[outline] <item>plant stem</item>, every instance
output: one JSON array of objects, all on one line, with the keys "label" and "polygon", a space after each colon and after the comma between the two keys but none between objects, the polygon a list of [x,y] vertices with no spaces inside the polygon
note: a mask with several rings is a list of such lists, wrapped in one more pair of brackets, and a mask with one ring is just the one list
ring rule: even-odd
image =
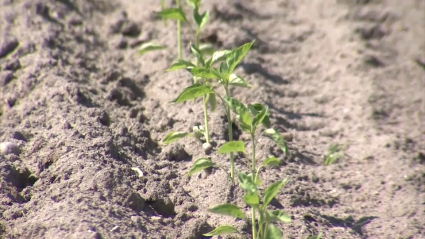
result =
[{"label": "plant stem", "polygon": [[[177,22],[177,35],[178,51],[178,59],[182,59],[182,50],[181,33],[181,22],[179,19]],[[180,8],[181,8],[180,0],[176,0],[177,7]]]},{"label": "plant stem", "polygon": [[254,132],[251,132],[251,136],[252,152],[252,170],[251,168],[252,174],[252,178],[255,184],[256,176],[255,168],[256,166],[255,149],[255,143],[254,136]]},{"label": "plant stem", "polygon": [[[233,133],[231,117],[230,107],[227,105],[226,107],[228,123],[228,130],[229,138],[229,142],[233,141]],[[230,154],[231,172],[231,177],[234,183],[234,155],[232,151]],[[225,86],[226,94],[226,96],[230,97],[228,86]]]},{"label": "plant stem", "polygon": [[[255,141],[254,137],[255,129],[252,129],[251,135],[252,153],[252,170],[251,168],[252,174],[252,179],[255,184],[256,177],[255,168],[256,155],[255,157]],[[255,211],[253,207],[252,210],[252,229],[253,239],[257,238],[256,237],[256,233],[255,216]]]},{"label": "plant stem", "polygon": [[252,235],[253,239],[256,239],[256,227],[255,223],[256,225],[255,214],[255,209],[253,208],[251,208],[252,220]]},{"label": "plant stem", "polygon": [[207,106],[208,100],[207,102],[207,98],[204,94],[203,99],[203,104],[204,116],[205,128],[205,132],[206,142],[209,143],[210,143],[209,131],[208,120],[207,110]]}]

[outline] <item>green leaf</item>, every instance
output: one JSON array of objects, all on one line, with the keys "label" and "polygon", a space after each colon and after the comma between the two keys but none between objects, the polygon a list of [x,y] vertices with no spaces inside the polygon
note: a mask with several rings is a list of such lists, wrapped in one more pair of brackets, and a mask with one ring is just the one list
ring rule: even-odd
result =
[{"label": "green leaf", "polygon": [[261,164],[265,165],[270,166],[278,166],[281,162],[282,161],[278,159],[274,156],[271,156],[264,160],[265,161]]},{"label": "green leaf", "polygon": [[222,79],[226,81],[228,81],[228,77],[230,73],[228,68],[227,65],[223,62],[221,62],[220,65],[219,71]]},{"label": "green leaf", "polygon": [[306,238],[308,239],[322,239],[323,237],[323,233],[321,232],[320,231],[319,235],[315,236],[310,236]]},{"label": "green leaf", "polygon": [[228,69],[228,72],[232,73],[233,72],[235,68],[239,63],[245,56],[255,41],[253,41],[248,43],[247,43],[235,49],[227,56],[226,61]]},{"label": "green leaf", "polygon": [[191,50],[192,52],[198,60],[202,65],[203,66],[205,65],[205,61],[201,51],[194,45],[191,45]]},{"label": "green leaf", "polygon": [[187,174],[189,176],[193,174],[201,171],[208,168],[216,166],[216,164],[212,162],[213,161],[209,158],[201,158],[196,160]]},{"label": "green leaf", "polygon": [[212,57],[206,62],[209,62],[205,65],[208,67],[210,67],[212,66],[218,62],[226,60],[227,55],[231,53],[233,51],[229,50],[221,50],[213,53]]},{"label": "green leaf", "polygon": [[248,110],[243,103],[239,102],[239,101],[232,97],[224,96],[224,99],[227,104],[234,113],[238,115],[241,115],[241,113],[245,112],[249,111]]},{"label": "green leaf", "polygon": [[141,45],[137,53],[142,55],[148,52],[159,50],[165,49],[167,47],[157,44],[158,43],[148,42]]},{"label": "green leaf", "polygon": [[175,70],[186,69],[195,67],[196,66],[192,63],[191,62],[180,59],[179,59],[169,67],[166,71],[173,71]]},{"label": "green leaf", "polygon": [[220,77],[216,71],[214,70],[216,69],[201,67],[195,67],[191,69],[190,70],[191,74],[196,77],[200,77],[206,79],[220,79]]},{"label": "green leaf", "polygon": [[208,97],[208,102],[211,108],[211,111],[214,112],[216,111],[217,104],[216,99],[216,95],[214,94],[209,94]]},{"label": "green leaf", "polygon": [[246,218],[245,214],[243,213],[241,209],[239,209],[236,205],[230,204],[222,204],[207,210],[210,212],[217,214],[229,216],[242,219]]},{"label": "green leaf", "polygon": [[231,74],[229,77],[229,85],[231,85],[239,87],[251,88],[251,85],[248,84],[246,80],[235,74]]},{"label": "green leaf", "polygon": [[243,199],[246,204],[250,206],[255,207],[259,205],[259,198],[258,194],[254,193],[250,194],[245,195]]},{"label": "green leaf", "polygon": [[280,229],[278,229],[275,225],[271,224],[268,224],[266,230],[265,235],[265,239],[282,239],[283,237],[283,235]]},{"label": "green leaf", "polygon": [[171,133],[167,134],[163,140],[164,145],[165,144],[169,144],[181,139],[190,135],[190,133],[182,132],[169,132]]},{"label": "green leaf", "polygon": [[[202,53],[204,55],[212,55],[214,52],[214,48],[212,44],[208,43],[202,43],[204,44],[200,44],[199,49]],[[208,64],[206,62],[206,67],[210,68],[209,67]]]},{"label": "green leaf", "polygon": [[249,132],[251,131],[251,125],[252,119],[249,113],[247,108],[242,103],[235,99],[231,97],[226,96],[225,95],[224,100],[226,102],[230,109],[232,111],[235,113],[239,121],[241,127],[244,131]]},{"label": "green leaf", "polygon": [[277,194],[282,187],[282,186],[286,184],[287,180],[286,178],[285,180],[279,181],[274,183],[267,188],[264,193],[263,202],[263,209],[267,208],[266,207],[272,200]]},{"label": "green leaf", "polygon": [[268,113],[268,109],[267,107],[263,107],[262,110],[255,115],[253,121],[252,119],[251,127],[252,127],[254,131],[255,129],[259,124],[263,122],[263,121],[267,115]]},{"label": "green leaf", "polygon": [[[254,103],[249,105],[248,106],[248,107],[252,114],[255,115],[262,110],[265,106],[262,104],[258,103]],[[265,127],[269,128],[270,126],[269,114],[267,111],[267,114],[262,123]]]},{"label": "green leaf", "polygon": [[169,9],[165,9],[160,12],[157,13],[164,19],[181,20],[179,21],[187,22],[187,20],[185,14],[182,10],[183,9],[177,8],[167,8]]},{"label": "green leaf", "polygon": [[207,22],[209,18],[209,11],[204,12],[201,16],[198,12],[198,9],[194,9],[193,16],[194,20],[196,24],[199,29],[203,27]]},{"label": "green leaf", "polygon": [[172,103],[179,103],[184,102],[188,100],[194,99],[201,96],[212,93],[214,93],[214,91],[210,88],[207,86],[199,84],[193,84],[185,89],[177,98],[172,101]]},{"label": "green leaf", "polygon": [[280,210],[276,210],[271,212],[270,211],[266,211],[266,222],[273,222],[278,221],[286,223],[290,223],[292,221],[290,216],[286,215],[283,211]]},{"label": "green leaf", "polygon": [[221,146],[218,150],[218,153],[223,154],[234,152],[241,152],[246,153],[245,148],[244,142],[242,141],[230,141],[232,142],[227,142]]},{"label": "green leaf", "polygon": [[271,128],[264,130],[264,134],[271,138],[282,150],[286,155],[287,153],[287,147],[286,143],[283,138],[275,129]]},{"label": "green leaf", "polygon": [[221,226],[216,228],[212,231],[202,235],[206,236],[211,236],[224,235],[234,233],[239,233],[238,230],[231,226],[225,225],[226,226]]},{"label": "green leaf", "polygon": [[199,8],[201,3],[201,0],[186,0],[187,4],[192,7],[195,8]]},{"label": "green leaf", "polygon": [[246,191],[251,194],[256,193],[258,189],[257,190],[257,185],[253,182],[252,175],[247,175],[243,173],[238,173],[238,180],[240,187]]},{"label": "green leaf", "polygon": [[203,126],[194,126],[193,129],[193,133],[194,137],[199,139],[200,138],[203,136],[205,136],[205,130]]}]

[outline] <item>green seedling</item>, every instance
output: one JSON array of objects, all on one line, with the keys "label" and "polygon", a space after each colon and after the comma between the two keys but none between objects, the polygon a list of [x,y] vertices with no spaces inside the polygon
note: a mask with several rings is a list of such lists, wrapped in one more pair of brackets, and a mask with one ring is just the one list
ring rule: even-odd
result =
[{"label": "green seedling", "polygon": [[318,234],[320,235],[314,236],[310,236],[306,238],[308,239],[322,239],[323,237],[323,233],[322,232]]},{"label": "green seedling", "polygon": [[[226,97],[230,96],[229,86],[246,87],[251,87],[242,77],[232,74],[235,68],[245,56],[254,42],[254,41],[231,50],[218,51],[212,54],[211,58],[206,60],[201,50],[195,45],[191,45],[191,50],[196,59],[195,63],[181,59],[179,59],[169,67],[167,71],[185,69],[191,73],[195,80],[193,85],[199,86],[202,85],[212,90],[213,86],[211,81],[217,80],[219,84],[223,86],[226,93]],[[209,104],[213,112],[216,108],[216,93],[214,91],[208,94],[203,94],[204,121],[206,144],[209,145],[210,143],[207,106]],[[228,120],[229,141],[233,141],[233,133],[230,110],[226,104],[225,109]],[[231,169],[231,177],[234,181],[234,157],[233,153],[230,153]],[[190,89],[194,86],[190,86],[184,90],[181,94],[191,94]],[[198,30],[205,24],[200,20]],[[207,18],[208,14],[204,12],[202,19]],[[220,63],[220,67],[215,69],[214,65]],[[195,4],[195,11],[194,15],[198,14],[197,11],[198,11]],[[202,79],[202,82],[199,82],[195,79]]]},{"label": "green seedling", "polygon": [[341,151],[345,150],[346,146],[342,146],[337,143],[332,145],[328,148],[328,149],[327,153],[324,158],[324,165],[327,166],[328,166],[335,163],[339,160],[344,157],[344,153]]},{"label": "green seedling", "polygon": [[[274,225],[275,222],[282,222],[287,223],[291,222],[291,218],[282,211],[280,210],[271,211],[267,210],[267,207],[287,181],[287,179],[273,183],[264,192],[260,201],[260,193],[257,184],[253,181],[251,176],[242,173],[238,173],[238,179],[239,185],[246,193],[242,200],[252,209],[252,212],[258,211],[258,217],[253,213],[251,218],[252,222],[252,238],[255,239],[281,239],[283,235],[281,230]],[[247,219],[247,217],[243,211],[238,206],[231,204],[222,204],[211,208],[207,211],[221,215],[229,216],[240,219]],[[234,233],[238,233],[237,229],[229,225],[224,225],[216,228],[208,233],[204,234],[204,236],[213,236],[224,235]]]}]

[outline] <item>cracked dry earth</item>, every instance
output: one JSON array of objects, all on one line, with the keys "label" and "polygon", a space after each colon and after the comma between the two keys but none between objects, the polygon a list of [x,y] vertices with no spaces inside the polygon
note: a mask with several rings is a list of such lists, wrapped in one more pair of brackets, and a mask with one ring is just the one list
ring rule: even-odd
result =
[{"label": "cracked dry earth", "polygon": [[[175,24],[169,21],[167,27],[153,13],[161,9],[157,0],[0,0],[0,141],[2,145],[0,160],[0,238],[198,238],[219,224],[229,223],[236,226],[243,234],[240,238],[249,238],[250,222],[212,215],[205,210],[217,204],[228,202],[243,206],[240,189],[232,188],[223,171],[215,170],[190,177],[184,176],[193,161],[205,155],[199,142],[188,138],[165,147],[158,143],[171,130],[186,131],[203,122],[202,106],[193,102],[177,105],[167,103],[192,82],[185,71],[165,72],[175,58]],[[290,180],[270,207],[283,209],[292,219],[292,223],[279,225],[286,238],[305,238],[323,232],[324,238],[425,238],[425,2],[421,0],[313,0],[262,0],[203,0],[203,10],[211,10],[210,19],[202,36],[203,42],[211,43],[218,49],[230,49],[255,39],[256,43],[236,71],[250,82],[252,89],[234,89],[233,94],[244,103],[259,102],[269,105],[272,123],[287,139],[291,155],[287,157],[267,139],[259,138],[257,150],[260,160],[272,153],[285,161],[281,167],[270,169],[262,174],[264,186],[286,177]],[[220,108],[210,115],[212,138],[219,147],[227,139],[225,112]],[[333,165],[323,166],[323,158],[332,143],[346,145],[343,158]],[[170,50],[153,52],[142,56],[136,54],[137,46],[151,40],[167,45]],[[248,159],[238,155],[235,168],[248,171]],[[190,27],[183,27],[183,42],[186,47],[192,39]],[[227,158],[213,155],[215,161],[228,166]],[[246,137],[235,128],[235,136],[249,145]],[[141,179],[131,167],[137,167],[144,173]],[[183,55],[190,56],[186,48]]]}]

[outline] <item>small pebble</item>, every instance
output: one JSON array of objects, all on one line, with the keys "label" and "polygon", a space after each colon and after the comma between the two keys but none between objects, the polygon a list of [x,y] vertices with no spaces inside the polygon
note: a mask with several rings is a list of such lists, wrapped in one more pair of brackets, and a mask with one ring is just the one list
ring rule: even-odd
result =
[{"label": "small pebble", "polygon": [[21,152],[20,151],[19,147],[15,144],[11,142],[3,142],[1,143],[0,144],[0,155],[4,155],[13,154],[17,155]]},{"label": "small pebble", "polygon": [[204,151],[206,154],[210,154],[212,150],[212,145],[209,143],[204,143],[202,146],[204,150]]}]

